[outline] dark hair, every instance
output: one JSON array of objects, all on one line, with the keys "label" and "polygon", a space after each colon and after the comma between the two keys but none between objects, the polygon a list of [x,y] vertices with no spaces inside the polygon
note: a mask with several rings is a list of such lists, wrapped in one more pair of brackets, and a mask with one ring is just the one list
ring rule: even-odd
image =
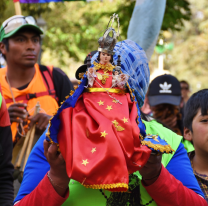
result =
[{"label": "dark hair", "polygon": [[[14,37],[17,33],[22,32],[32,32],[36,34],[36,35],[40,37],[40,41],[41,39],[40,35],[36,30],[29,28],[25,27],[27,28],[23,28],[18,31],[18,32],[13,35]],[[9,38],[4,38],[2,41],[2,43],[6,46],[6,50],[9,51],[9,40],[10,36]],[[6,61],[6,56],[2,54],[3,57]]]},{"label": "dark hair", "polygon": [[[4,38],[2,41],[2,43],[6,46],[6,50],[9,51],[9,42],[8,38]],[[5,60],[6,60],[6,57],[3,53],[2,55]],[[1,54],[1,50],[0,52]]]},{"label": "dark hair", "polygon": [[189,83],[187,81],[183,80],[181,80],[180,83],[186,84],[188,88],[188,91],[190,86]]},{"label": "dark hair", "polygon": [[184,115],[184,127],[188,128],[192,132],[193,132],[192,128],[192,124],[193,120],[197,113],[200,108],[201,110],[201,114],[203,115],[207,115],[208,105],[208,89],[204,89],[195,93],[190,97],[185,106]]},{"label": "dark hair", "polygon": [[[98,58],[97,59],[100,63],[100,56],[101,52],[99,50]],[[111,55],[111,57],[110,62],[113,63],[113,55]]]}]

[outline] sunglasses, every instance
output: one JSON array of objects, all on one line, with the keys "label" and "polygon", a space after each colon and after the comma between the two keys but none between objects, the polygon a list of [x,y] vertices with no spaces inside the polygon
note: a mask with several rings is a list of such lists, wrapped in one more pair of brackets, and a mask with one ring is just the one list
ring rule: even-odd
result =
[{"label": "sunglasses", "polygon": [[7,22],[5,26],[3,27],[1,31],[5,30],[4,31],[4,33],[7,34],[23,25],[28,24],[34,25],[37,26],[36,19],[35,21],[34,17],[30,16],[21,16],[23,17],[18,17],[14,18]]}]

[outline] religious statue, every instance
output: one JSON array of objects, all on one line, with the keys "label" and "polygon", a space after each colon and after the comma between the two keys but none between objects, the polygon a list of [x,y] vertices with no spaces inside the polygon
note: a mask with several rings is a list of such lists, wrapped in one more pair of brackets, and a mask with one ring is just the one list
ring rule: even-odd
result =
[{"label": "religious statue", "polygon": [[[129,175],[139,170],[145,165],[152,151],[151,146],[154,148],[154,143],[150,142],[149,147],[142,145],[140,136],[144,138],[145,129],[137,125],[142,123],[141,118],[138,112],[139,110],[132,91],[128,83],[130,76],[127,72],[121,70],[120,57],[122,62],[122,56],[119,57],[117,62],[114,62],[114,48],[117,42],[118,33],[110,26],[98,40],[99,47],[98,52],[92,57],[96,57],[95,61],[87,63],[89,65],[81,66],[77,71],[76,76],[81,77],[81,83],[74,93],[65,101],[51,120],[47,135],[50,142],[58,144],[61,152],[66,162],[67,172],[69,177],[79,182],[87,188],[100,189],[106,189],[112,191],[128,191]],[[172,152],[171,148],[168,146],[166,152]],[[112,21],[119,17],[114,15]]]}]

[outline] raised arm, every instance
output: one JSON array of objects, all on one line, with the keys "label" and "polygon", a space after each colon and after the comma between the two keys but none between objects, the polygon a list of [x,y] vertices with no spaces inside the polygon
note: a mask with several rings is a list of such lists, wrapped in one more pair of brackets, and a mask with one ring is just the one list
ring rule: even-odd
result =
[{"label": "raised arm", "polygon": [[[69,179],[66,175],[65,163],[61,154],[57,153],[57,149],[56,145],[50,145],[46,140],[44,141],[45,137],[45,132],[40,138],[35,146],[32,151],[27,162],[22,183],[20,189],[16,198],[14,202],[15,206],[24,206],[28,205],[32,206],[41,205],[49,205],[53,206],[62,205],[69,195],[68,188]],[[45,147],[43,149],[43,142]]]},{"label": "raised arm", "polygon": [[144,180],[142,181],[143,185],[149,194],[154,200],[158,205],[173,206],[181,206],[179,205],[188,206],[190,205],[195,206],[207,206],[207,204],[203,196],[204,196],[193,173],[187,154],[184,148],[181,144],[173,157],[169,163],[167,169],[162,166],[160,174],[156,180],[149,184],[149,182]]}]

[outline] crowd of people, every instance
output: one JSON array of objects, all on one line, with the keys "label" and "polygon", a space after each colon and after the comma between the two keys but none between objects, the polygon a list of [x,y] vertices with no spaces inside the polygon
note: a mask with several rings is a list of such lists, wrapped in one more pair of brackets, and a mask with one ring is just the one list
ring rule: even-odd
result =
[{"label": "crowd of people", "polygon": [[[174,76],[167,74],[156,77],[149,85],[149,73],[148,62],[144,51],[135,43],[129,40],[124,40],[121,45],[110,39],[106,44],[104,37],[100,38],[98,51],[91,52],[91,57],[85,59],[85,63],[76,74],[77,78],[81,80],[81,84],[76,91],[66,74],[60,68],[36,64],[39,55],[42,30],[36,24],[34,18],[17,15],[4,21],[0,29],[0,51],[6,62],[6,67],[0,69],[0,205],[5,206],[47,205],[82,206],[88,205],[103,206],[123,206],[127,205],[138,206],[142,205],[157,206],[177,206],[181,205],[208,206],[208,89],[201,90],[190,96],[190,87],[188,82],[184,80],[180,81]],[[80,137],[86,133],[88,140],[90,135],[97,134],[98,130],[95,126],[94,121],[98,127],[111,127],[112,132],[100,132],[105,139],[108,134],[122,145],[122,149],[126,152],[125,161],[135,159],[134,154],[138,156],[142,153],[143,162],[138,168],[144,163],[143,167],[129,176],[129,192],[114,192],[97,187],[93,189],[85,187],[86,178],[81,182],[69,178],[71,172],[76,171],[73,177],[78,175],[80,165],[76,161],[81,153],[86,154],[84,150],[86,145]],[[27,134],[35,124],[37,141],[27,161],[22,181],[14,180],[17,169],[15,165]],[[142,136],[143,127],[146,134],[156,134],[166,141],[175,152],[167,154],[157,154],[147,151],[146,147],[135,141]],[[91,154],[101,155],[99,145],[104,149],[111,148],[110,153],[120,151],[116,144],[107,146],[102,142],[92,149]],[[103,181],[102,172],[93,167],[89,176]],[[106,165],[112,178],[117,175],[115,170],[123,170],[118,167],[112,167],[117,165],[116,161],[110,169],[110,161]],[[122,114],[123,125],[115,120],[109,125],[106,115],[111,120],[117,114]],[[128,138],[133,140],[134,152],[130,155],[131,147],[126,146]],[[51,135],[57,130],[57,137],[60,144],[56,144]],[[136,116],[140,106],[142,121]],[[128,112],[119,109],[123,102]],[[34,113],[37,104],[41,106],[38,113]],[[105,158],[99,156],[98,165],[103,162]],[[127,163],[128,172],[135,167]],[[115,59],[119,60],[117,67],[112,63]],[[57,109],[60,119],[59,123],[56,122]],[[85,167],[89,163],[87,159],[81,165]],[[89,61],[95,65],[94,67],[88,65]],[[128,133],[129,130],[124,131],[128,127],[133,134]],[[109,106],[111,101],[114,106]],[[120,137],[121,131],[125,132]],[[136,120],[137,119],[139,127],[137,127]],[[94,63],[95,59],[99,63]],[[135,97],[137,101],[132,101]],[[128,115],[127,119],[123,116]],[[121,92],[125,97],[121,96]]]}]

